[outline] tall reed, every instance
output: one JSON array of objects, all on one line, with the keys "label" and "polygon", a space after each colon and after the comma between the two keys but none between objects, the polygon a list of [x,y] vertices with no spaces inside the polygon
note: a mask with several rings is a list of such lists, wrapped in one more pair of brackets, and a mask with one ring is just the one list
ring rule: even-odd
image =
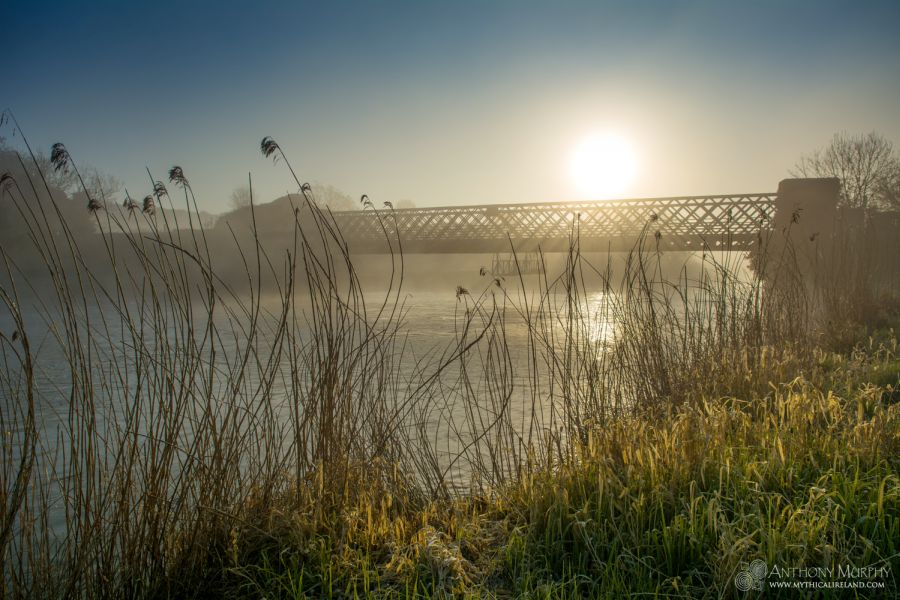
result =
[{"label": "tall reed", "polygon": [[[536,288],[514,279],[488,278],[481,292],[459,288],[456,340],[427,358],[411,351],[406,335],[405,268],[394,208],[373,211],[391,248],[386,290],[376,302],[361,289],[347,241],[274,139],[264,138],[261,153],[281,161],[295,178],[294,219],[285,247],[275,248],[257,228],[252,200],[250,236],[205,229],[185,170],[173,166],[167,184],[150,176],[150,194],[119,212],[84,188],[98,232],[89,238],[74,234],[29,148],[17,173],[3,174],[2,201],[13,205],[28,249],[0,246],[3,271],[0,299],[16,333],[0,337],[2,414],[0,554],[3,558],[2,593],[12,597],[197,595],[221,585],[222,573],[253,557],[262,561],[281,527],[333,528],[376,507],[384,519],[471,491],[488,496],[541,470],[576,464],[593,431],[618,419],[733,395],[765,397],[770,385],[802,363],[807,314],[801,288],[767,284],[778,277],[747,275],[740,258],[707,252],[672,281],[650,224],[624,264],[624,274],[615,282],[609,265],[598,269],[579,251],[577,223],[561,274],[542,269]],[[55,168],[78,170],[64,145],[56,145],[53,156]],[[59,360],[49,373],[41,355],[52,350]],[[178,205],[187,208],[188,224],[173,218]],[[240,264],[241,281],[222,275]]]}]

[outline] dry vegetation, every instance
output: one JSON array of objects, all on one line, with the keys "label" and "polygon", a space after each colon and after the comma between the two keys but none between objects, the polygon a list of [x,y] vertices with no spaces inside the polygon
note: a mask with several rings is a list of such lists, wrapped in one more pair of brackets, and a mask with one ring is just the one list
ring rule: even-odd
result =
[{"label": "dry vegetation", "polygon": [[[735,595],[733,580],[739,561],[759,558],[796,565],[898,565],[900,528],[900,423],[896,339],[888,332],[838,354],[817,347],[815,300],[795,272],[740,278],[740,260],[706,256],[700,277],[664,278],[652,234],[632,250],[623,279],[612,282],[579,255],[576,234],[562,275],[543,275],[539,293],[530,296],[513,281],[488,281],[480,294],[459,288],[458,342],[426,361],[410,355],[404,334],[403,253],[393,256],[389,290],[375,306],[361,291],[340,232],[298,178],[302,205],[315,221],[295,224],[294,245],[274,257],[258,241],[241,257],[248,284],[239,292],[218,278],[204,228],[135,227],[141,208],[101,232],[103,256],[88,256],[53,202],[35,202],[47,189],[40,177],[3,180],[2,201],[14,204],[31,245],[44,267],[44,283],[24,279],[11,252],[0,248],[4,272],[0,298],[16,329],[0,338],[2,413],[0,547],[4,597],[170,597],[218,595],[233,597],[618,597],[631,593],[685,597]],[[42,320],[63,357],[65,383],[53,392],[66,402],[56,422],[43,404],[37,362],[44,342],[33,333]],[[196,213],[191,185],[178,167],[171,170],[172,197],[160,181],[143,206],[171,203],[177,194]],[[606,300],[599,315],[587,299],[587,280],[599,277]],[[264,277],[278,283],[275,309],[262,303]],[[525,348],[510,348],[508,331],[525,327]],[[57,168],[75,169],[63,146],[53,153]],[[274,140],[265,139],[261,150],[290,164]],[[92,197],[94,219],[120,219]],[[853,304],[831,288],[824,306]],[[612,339],[595,334],[603,323],[614,323]],[[393,210],[375,212],[388,224]],[[462,491],[454,472],[468,475]]]}]

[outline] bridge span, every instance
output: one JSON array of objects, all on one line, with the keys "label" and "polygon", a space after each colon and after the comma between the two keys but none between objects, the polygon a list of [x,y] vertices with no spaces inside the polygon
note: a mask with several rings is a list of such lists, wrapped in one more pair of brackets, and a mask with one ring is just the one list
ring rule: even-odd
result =
[{"label": "bridge span", "polygon": [[352,253],[371,254],[391,252],[390,238],[396,252],[398,236],[404,253],[485,253],[508,252],[511,246],[522,252],[536,251],[555,252],[568,250],[573,233],[577,233],[581,251],[623,251],[632,248],[639,237],[644,234],[664,249],[692,251],[706,247],[719,250],[750,250],[763,233],[772,229],[778,193],[749,193],[745,194],[591,201],[436,207],[405,209],[382,208],[334,213],[334,217]]}]

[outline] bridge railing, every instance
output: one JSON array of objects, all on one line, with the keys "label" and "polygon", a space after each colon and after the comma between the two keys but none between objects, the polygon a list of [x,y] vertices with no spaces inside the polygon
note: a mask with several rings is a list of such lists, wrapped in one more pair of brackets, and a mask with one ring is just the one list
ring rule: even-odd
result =
[{"label": "bridge railing", "polygon": [[770,228],[775,209],[776,193],[754,193],[750,194],[650,198],[598,201],[436,207],[353,211],[333,214],[350,247],[372,252],[385,241],[385,228],[390,236],[399,235],[407,251],[418,252],[471,251],[469,252],[509,250],[509,242],[537,244],[547,248],[567,241],[576,229],[581,241],[601,247],[605,243],[632,240],[645,231],[673,247],[699,247],[703,244],[736,248],[749,247],[762,231]]}]

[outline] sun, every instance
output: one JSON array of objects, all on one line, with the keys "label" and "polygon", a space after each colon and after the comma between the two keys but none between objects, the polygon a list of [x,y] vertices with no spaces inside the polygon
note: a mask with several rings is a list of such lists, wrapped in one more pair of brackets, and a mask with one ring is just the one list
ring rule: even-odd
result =
[{"label": "sun", "polygon": [[620,196],[626,192],[633,181],[637,172],[637,158],[633,146],[627,138],[615,133],[598,133],[586,138],[573,150],[569,163],[571,179],[581,195],[591,199],[610,198]]}]

